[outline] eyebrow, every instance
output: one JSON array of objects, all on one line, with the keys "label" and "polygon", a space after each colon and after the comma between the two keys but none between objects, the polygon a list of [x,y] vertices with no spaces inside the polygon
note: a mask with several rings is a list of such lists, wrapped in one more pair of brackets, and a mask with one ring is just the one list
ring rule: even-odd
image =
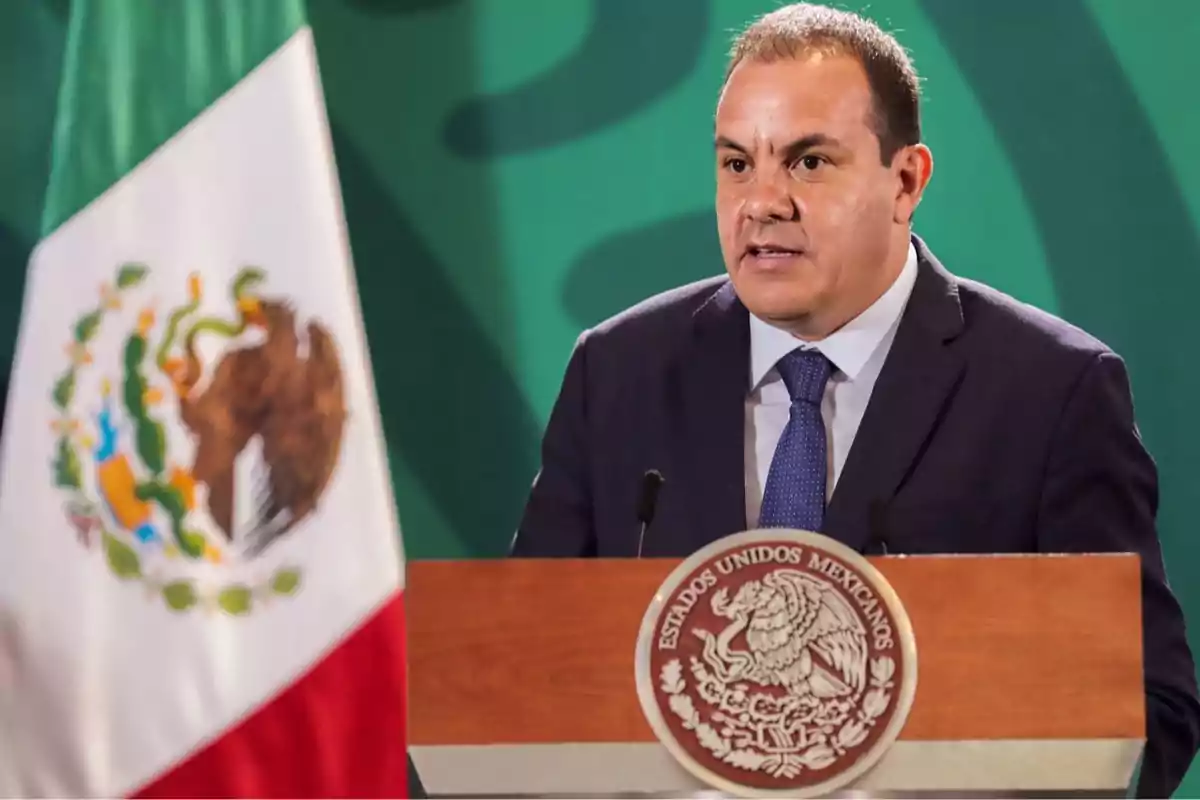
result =
[{"label": "eyebrow", "polygon": [[[784,146],[782,150],[786,160],[793,159],[811,148],[820,146],[841,147],[841,143],[837,139],[822,133],[814,133],[793,141]],[[748,155],[748,149],[737,142],[725,136],[716,136],[715,141],[715,149],[730,149]]]}]

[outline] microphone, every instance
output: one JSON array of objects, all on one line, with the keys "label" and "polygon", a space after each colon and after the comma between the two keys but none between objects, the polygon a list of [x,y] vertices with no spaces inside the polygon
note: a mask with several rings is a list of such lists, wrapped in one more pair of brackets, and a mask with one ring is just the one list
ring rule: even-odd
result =
[{"label": "microphone", "polygon": [[887,503],[881,500],[875,500],[870,503],[868,510],[868,519],[869,537],[863,553],[865,555],[869,554],[888,555],[887,518]]},{"label": "microphone", "polygon": [[645,472],[642,479],[637,508],[637,518],[641,524],[640,529],[637,552],[637,557],[641,558],[646,531],[655,515],[659,492],[665,480],[661,473],[654,468]]}]

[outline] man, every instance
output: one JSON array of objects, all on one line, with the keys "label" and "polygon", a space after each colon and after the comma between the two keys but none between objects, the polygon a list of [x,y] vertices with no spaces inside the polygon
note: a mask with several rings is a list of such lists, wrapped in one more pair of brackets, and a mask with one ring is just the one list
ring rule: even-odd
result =
[{"label": "man", "polygon": [[[1200,704],[1181,611],[1166,582],[1156,531],[1157,475],[1135,426],[1130,388],[1122,359],[1086,333],[975,282],[951,276],[910,226],[931,173],[932,157],[920,136],[918,79],[902,47],[873,24],[848,13],[800,3],[765,15],[738,38],[715,116],[716,217],[727,274],[654,297],[580,336],[545,434],[542,465],[513,544],[513,556],[683,556],[725,535],[756,527],[793,527],[822,531],[854,548],[913,553],[1133,551],[1142,556],[1148,740],[1138,791],[1143,796],[1167,796],[1177,787],[1200,743]],[[653,468],[666,478],[652,523],[641,543],[636,508],[643,474]]]}]

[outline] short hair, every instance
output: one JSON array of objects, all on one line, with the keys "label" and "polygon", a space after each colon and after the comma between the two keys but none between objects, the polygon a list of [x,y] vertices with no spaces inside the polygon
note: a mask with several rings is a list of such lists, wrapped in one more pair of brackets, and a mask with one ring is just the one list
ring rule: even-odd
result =
[{"label": "short hair", "polygon": [[755,20],[734,42],[725,76],[726,83],[734,69],[745,60],[767,62],[816,52],[854,57],[864,68],[873,97],[873,114],[869,122],[879,141],[883,164],[890,165],[898,149],[921,141],[920,106],[920,79],[906,51],[893,36],[883,31],[877,24],[854,13],[811,3],[801,2],[781,7]]}]

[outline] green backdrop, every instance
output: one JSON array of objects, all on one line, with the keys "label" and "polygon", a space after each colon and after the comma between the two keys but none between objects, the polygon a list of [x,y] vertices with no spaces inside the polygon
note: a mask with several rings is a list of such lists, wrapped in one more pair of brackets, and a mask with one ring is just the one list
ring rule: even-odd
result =
[{"label": "green backdrop", "polygon": [[[409,557],[493,556],[504,552],[537,465],[538,440],[577,332],[648,294],[721,270],[712,218],[711,113],[731,34],[753,16],[777,4],[755,0],[314,0],[310,3]],[[1188,580],[1200,559],[1194,521],[1200,488],[1200,421],[1195,414],[1200,316],[1187,311],[1200,291],[1200,110],[1193,84],[1200,71],[1200,2],[1181,0],[873,0],[868,10],[908,45],[925,80],[925,132],[937,165],[917,226],[951,271],[981,279],[1083,326],[1124,354],[1130,366],[1143,433],[1162,471],[1161,528],[1171,579],[1192,617],[1194,642],[1200,646],[1200,586]],[[2,0],[0,21],[0,356],[11,356],[26,260],[38,232],[68,0]],[[1183,791],[1200,792],[1200,769]]]}]

